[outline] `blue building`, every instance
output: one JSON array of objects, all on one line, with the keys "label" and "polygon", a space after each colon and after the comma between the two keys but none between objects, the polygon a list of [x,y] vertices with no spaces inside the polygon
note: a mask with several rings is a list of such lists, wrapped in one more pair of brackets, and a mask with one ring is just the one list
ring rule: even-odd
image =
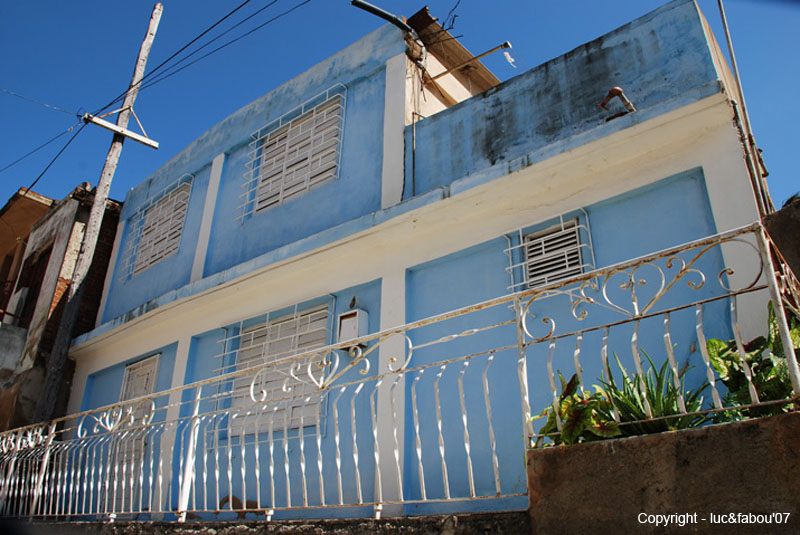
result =
[{"label": "blue building", "polygon": [[413,35],[388,24],[226,118],[127,194],[96,329],[76,340],[70,353],[76,364],[70,408],[63,435],[74,437],[52,452],[64,470],[47,476],[56,489],[37,499],[39,509],[92,515],[125,514],[210,518],[219,513],[291,518],[518,509],[527,507],[523,453],[536,431],[530,418],[553,402],[557,373],[578,375],[587,389],[597,383],[615,353],[630,371],[648,366],[642,352],[673,367],[692,366],[692,380],[705,380],[704,338],[728,338],[738,328],[748,340],[763,323],[766,297],[725,267],[749,262],[754,250],[738,229],[759,219],[756,195],[736,121],[735,86],[705,20],[693,0],[676,0],[612,32],[502,83],[476,60],[454,39],[440,39],[444,31],[425,10],[408,19]]}]

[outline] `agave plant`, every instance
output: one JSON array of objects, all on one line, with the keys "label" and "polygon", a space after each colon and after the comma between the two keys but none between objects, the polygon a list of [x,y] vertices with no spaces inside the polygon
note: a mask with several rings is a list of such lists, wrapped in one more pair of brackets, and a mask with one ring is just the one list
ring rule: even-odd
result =
[{"label": "agave plant", "polygon": [[[707,382],[694,391],[685,387],[685,375],[689,368],[684,368],[678,375],[680,387],[676,387],[667,361],[657,370],[652,360],[646,352],[641,351],[651,367],[642,375],[636,374],[631,378],[615,353],[615,359],[623,377],[619,386],[611,373],[607,381],[601,379],[604,391],[609,400],[607,417],[612,417],[611,404],[616,409],[621,423],[619,427],[623,436],[629,436],[697,427],[708,421],[704,415],[692,414],[702,410],[703,402],[702,392],[708,386]],[[681,410],[679,399],[684,399],[685,413]],[[645,400],[649,405],[652,418],[648,417]]]}]

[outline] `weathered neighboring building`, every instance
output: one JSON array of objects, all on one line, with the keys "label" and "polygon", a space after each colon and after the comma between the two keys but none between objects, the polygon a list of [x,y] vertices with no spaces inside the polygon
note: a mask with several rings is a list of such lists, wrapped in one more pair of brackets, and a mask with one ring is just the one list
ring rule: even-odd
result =
[{"label": "weathered neighboring building", "polygon": [[[82,184],[61,201],[53,204],[33,225],[20,255],[20,268],[10,294],[2,329],[13,329],[20,334],[22,344],[5,350],[2,371],[5,375],[0,390],[0,428],[6,429],[32,423],[33,413],[41,392],[48,356],[54,342],[64,302],[62,298],[68,289],[83,236],[83,232],[94,196],[87,184]],[[100,302],[103,282],[111,253],[120,207],[119,203],[109,200],[101,229],[97,250],[87,280],[87,289],[82,303],[80,317],[73,332],[76,336],[91,330]],[[63,414],[71,380],[72,367],[70,366],[62,384],[63,389],[59,412]]]},{"label": "weathered neighboring building", "polygon": [[49,198],[21,187],[7,202],[0,211],[0,256],[2,260],[0,266],[0,281],[3,285],[0,289],[0,320],[4,315],[22,264],[22,257],[25,250],[26,241],[33,225],[46,214],[55,201]]}]

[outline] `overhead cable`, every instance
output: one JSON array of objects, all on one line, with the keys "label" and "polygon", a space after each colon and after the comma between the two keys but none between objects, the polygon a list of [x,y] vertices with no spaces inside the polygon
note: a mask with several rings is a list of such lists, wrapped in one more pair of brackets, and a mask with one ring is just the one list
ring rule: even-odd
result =
[{"label": "overhead cable", "polygon": [[31,191],[32,189],[61,155],[77,136],[83,129],[87,123],[83,123],[67,142],[48,164],[45,168],[39,175],[31,184],[26,191]]},{"label": "overhead cable", "polygon": [[50,139],[19,158],[1,169],[0,170],[0,174],[28,157],[32,155],[51,143],[55,141],[59,138],[70,132],[77,126],[81,124],[80,122],[71,126],[66,130],[58,134]]},{"label": "overhead cable", "polygon": [[[160,69],[177,56],[193,44],[203,37],[246,5],[253,0],[246,0],[240,4],[198,35],[185,45],[175,52],[149,72],[143,76],[139,83],[140,84],[147,78],[155,74]],[[124,98],[133,87],[130,87],[107,104],[93,113],[92,115],[96,115],[107,109]]]},{"label": "overhead cable", "polygon": [[65,113],[69,115],[74,117],[76,115],[75,113],[65,109],[57,106],[44,103],[34,99],[20,94],[5,88],[0,87],[0,91],[2,91],[10,95],[14,96],[32,103],[34,103],[46,108]]},{"label": "overhead cable", "polygon": [[241,35],[223,44],[191,62],[171,72],[163,74],[161,77],[149,82],[140,88],[143,89],[150,87],[170,77],[187,68],[204,59],[250,35],[294,11],[306,4],[310,3],[313,0],[304,0],[291,8],[279,14]]}]

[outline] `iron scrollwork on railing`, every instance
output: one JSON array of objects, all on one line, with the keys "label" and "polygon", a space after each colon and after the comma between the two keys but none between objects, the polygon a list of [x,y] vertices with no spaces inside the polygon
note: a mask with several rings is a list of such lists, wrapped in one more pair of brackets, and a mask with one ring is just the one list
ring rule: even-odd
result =
[{"label": "iron scrollwork on railing", "polygon": [[[754,288],[762,277],[764,270],[763,261],[756,246],[748,240],[738,236],[731,236],[696,245],[700,249],[688,260],[682,257],[675,251],[643,258],[592,272],[579,282],[567,281],[539,290],[527,291],[519,311],[519,317],[523,331],[532,344],[551,339],[556,333],[556,323],[553,317],[544,317],[540,319],[547,331],[539,335],[528,322],[533,316],[534,303],[560,295],[568,297],[571,302],[571,314],[578,321],[588,318],[590,306],[597,306],[617,313],[629,319],[636,319],[652,313],[656,305],[682,280],[688,289],[698,291],[706,287],[708,278],[699,265],[702,258],[710,251],[726,246],[741,244],[754,253],[755,273],[752,278],[747,277],[743,284],[732,284],[736,271],[730,267],[725,267],[716,274],[720,290],[729,294],[739,293]],[[620,290],[629,296],[629,302],[622,302],[620,296],[613,294],[612,290]],[[663,259],[663,265],[657,262]]]},{"label": "iron scrollwork on railing", "polygon": [[384,345],[389,340],[397,336],[402,336],[404,347],[403,356],[390,356],[387,360],[387,369],[389,373],[402,373],[411,362],[414,346],[409,336],[403,332],[384,335],[366,347],[355,340],[350,348],[327,348],[298,357],[296,361],[289,366],[288,371],[281,371],[272,363],[261,366],[253,373],[249,389],[250,399],[255,403],[263,403],[268,397],[269,393],[263,388],[259,387],[259,383],[277,372],[286,375],[281,386],[282,392],[291,395],[298,384],[311,384],[318,390],[327,390],[348,371],[356,369],[358,374],[364,376],[369,375],[372,365],[369,356]]},{"label": "iron scrollwork on railing", "polygon": [[155,414],[156,408],[154,399],[142,399],[142,400],[116,405],[104,410],[87,414],[82,417],[77,428],[77,437],[83,439],[88,435],[90,426],[92,435],[114,433],[118,431],[144,427],[151,423]]}]

